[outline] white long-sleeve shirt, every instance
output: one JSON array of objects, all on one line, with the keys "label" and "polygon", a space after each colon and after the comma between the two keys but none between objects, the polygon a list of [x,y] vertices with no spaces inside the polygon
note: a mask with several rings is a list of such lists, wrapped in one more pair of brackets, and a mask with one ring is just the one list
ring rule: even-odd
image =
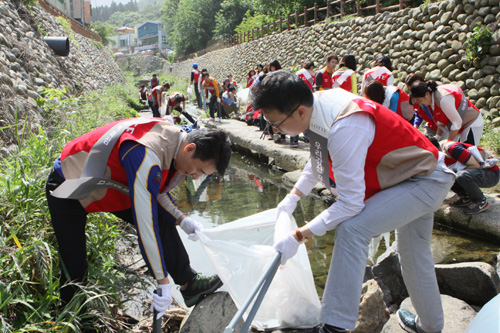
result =
[{"label": "white long-sleeve shirt", "polygon": [[[320,236],[333,229],[342,222],[358,214],[364,207],[365,190],[364,169],[368,149],[374,140],[375,132],[375,121],[371,116],[363,112],[358,112],[336,122],[330,129],[328,140],[328,150],[332,160],[338,200],[309,223],[309,230],[316,235]],[[318,181],[313,174],[310,159],[295,186],[299,190],[304,194],[308,194]]]}]

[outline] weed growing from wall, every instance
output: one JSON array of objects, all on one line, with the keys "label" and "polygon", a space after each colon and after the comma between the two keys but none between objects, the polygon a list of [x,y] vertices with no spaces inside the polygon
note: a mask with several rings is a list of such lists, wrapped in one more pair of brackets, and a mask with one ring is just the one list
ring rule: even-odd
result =
[{"label": "weed growing from wall", "polygon": [[477,25],[474,29],[469,38],[466,42],[466,55],[467,59],[471,62],[477,59],[481,59],[484,55],[488,54],[491,43],[491,39],[492,35],[491,31],[485,26],[484,26],[479,22],[477,22]]}]

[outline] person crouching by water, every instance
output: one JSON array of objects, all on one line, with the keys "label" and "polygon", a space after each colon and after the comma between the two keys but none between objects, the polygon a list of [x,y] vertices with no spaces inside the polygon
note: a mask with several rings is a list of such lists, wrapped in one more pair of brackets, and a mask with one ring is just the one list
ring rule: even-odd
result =
[{"label": "person crouching by water", "polygon": [[88,269],[85,230],[88,214],[94,212],[109,212],[135,226],[142,256],[162,292],[161,296],[153,295],[153,306],[161,317],[172,302],[170,283],[181,285],[181,293],[187,306],[193,306],[206,295],[212,293],[221,286],[222,282],[217,275],[203,276],[191,268],[189,257],[179,236],[176,226],[180,227],[193,240],[197,239],[196,233],[202,229],[201,224],[186,216],[178,209],[169,193],[174,188],[188,175],[194,179],[217,172],[222,175],[227,168],[231,155],[229,142],[225,133],[218,130],[199,130],[187,134],[167,120],[155,118],[134,118],[114,122],[96,129],[68,143],[55,163],[46,183],[46,194],[53,227],[63,268],[60,280],[60,294],[63,305],[68,304],[79,289],[77,285],[68,282],[85,282]]},{"label": "person crouching by water", "polygon": [[402,309],[397,312],[400,320],[405,328],[421,332],[440,332],[444,324],[443,310],[435,273],[430,242],[433,226],[433,215],[446,196],[455,178],[453,172],[445,167],[443,155],[423,135],[404,119],[381,105],[338,88],[312,93],[308,86],[297,76],[290,72],[281,71],[268,74],[255,89],[252,101],[253,106],[261,109],[272,126],[290,136],[304,132],[309,134],[311,157],[294,187],[278,206],[278,214],[285,212],[292,215],[302,194],[307,195],[319,180],[338,197],[337,201],[306,225],[283,237],[273,245],[282,255],[282,264],[295,255],[304,237],[321,236],[336,228],[334,250],[322,303],[320,332],[343,332],[354,329],[357,317],[369,246],[372,238],[383,233],[395,230],[404,280],[418,316]]}]

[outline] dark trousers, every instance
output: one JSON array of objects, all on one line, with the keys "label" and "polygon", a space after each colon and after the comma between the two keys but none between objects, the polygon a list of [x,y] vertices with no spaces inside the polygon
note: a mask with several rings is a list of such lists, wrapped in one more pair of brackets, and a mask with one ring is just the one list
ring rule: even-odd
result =
[{"label": "dark trousers", "polygon": [[151,106],[152,111],[153,115],[153,117],[161,117],[159,110],[159,105],[157,104],[155,104]]},{"label": "dark trousers", "polygon": [[[73,285],[65,285],[66,281],[85,282],[88,269],[85,231],[87,213],[78,200],[56,198],[50,195],[50,191],[55,190],[64,180],[54,169],[49,176],[46,185],[46,193],[52,224],[58,244],[58,250],[62,267],[60,282],[61,287],[60,292],[63,303],[68,304],[79,288]],[[159,214],[158,221],[160,227],[161,239],[164,255],[165,264],[169,275],[175,283],[181,285],[192,280],[196,273],[190,266],[190,260],[175,226],[175,218]],[[112,213],[129,223],[134,224],[131,209]]]},{"label": "dark trousers", "polygon": [[202,108],[202,99],[198,85],[198,83],[195,83],[194,85],[194,89],[197,103],[198,107],[198,108]]},{"label": "dark trousers", "polygon": [[218,102],[217,101],[217,97],[215,94],[211,96],[209,102],[209,109],[210,117],[213,118],[214,118],[215,110],[217,113],[217,117],[221,118],[220,117],[220,106]]},{"label": "dark trousers", "polygon": [[499,182],[500,172],[487,169],[466,169],[458,172],[455,182],[452,187],[451,190],[461,196],[467,195],[473,203],[478,203],[482,200],[484,196],[480,188],[486,188],[495,186]]},{"label": "dark trousers", "polygon": [[178,106],[180,107],[175,108],[176,111],[178,111],[188,119],[188,121],[189,121],[193,124],[197,123],[196,122],[192,116],[186,111],[182,109],[182,107]]}]

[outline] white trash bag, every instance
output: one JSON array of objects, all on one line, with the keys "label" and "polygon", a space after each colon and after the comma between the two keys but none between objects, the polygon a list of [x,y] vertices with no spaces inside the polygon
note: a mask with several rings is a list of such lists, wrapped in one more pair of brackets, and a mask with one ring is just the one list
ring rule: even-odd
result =
[{"label": "white trash bag", "polygon": [[193,96],[193,89],[191,85],[190,84],[187,88],[187,90],[186,94],[189,100],[191,100]]},{"label": "white trash bag", "polygon": [[[297,228],[295,220],[286,213],[282,213],[276,223],[276,209],[272,209],[211,229],[205,229],[202,233],[198,233],[202,246],[208,257],[231,296],[237,307],[241,307],[263,274],[265,268],[276,253],[273,247],[274,237],[280,238],[287,233]],[[253,321],[252,326],[259,330],[289,328],[310,328],[319,324],[319,314],[321,305],[317,294],[311,269],[305,245],[301,245],[297,254],[284,265],[280,266]],[[245,313],[244,318],[248,315],[249,310]]]}]

